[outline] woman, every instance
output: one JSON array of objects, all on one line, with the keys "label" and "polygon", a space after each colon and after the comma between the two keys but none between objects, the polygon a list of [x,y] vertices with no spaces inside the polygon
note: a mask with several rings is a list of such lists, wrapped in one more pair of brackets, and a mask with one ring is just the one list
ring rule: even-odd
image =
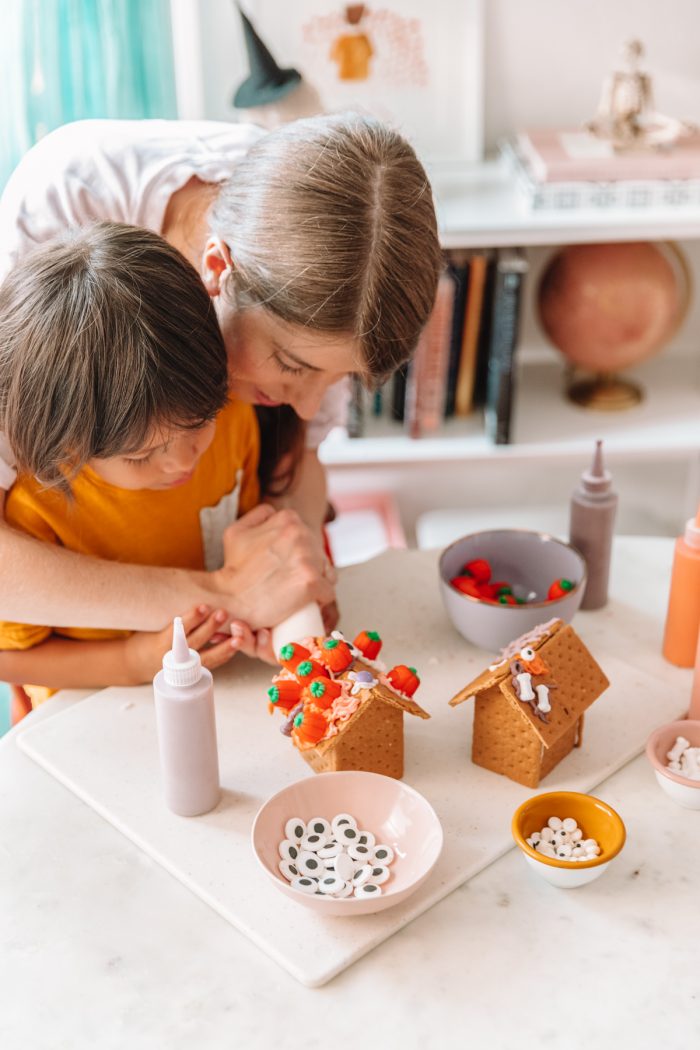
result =
[{"label": "woman", "polygon": [[[112,564],[58,550],[35,551],[33,541],[0,524],[0,561],[3,577],[0,616],[25,622],[87,623],[95,627],[156,629],[177,612],[198,602],[220,605],[255,628],[269,625],[306,601],[332,602],[333,594],[316,540],[325,508],[325,484],[315,447],[339,416],[340,380],[355,371],[372,383],[384,378],[409,357],[432,307],[441,259],[432,197],[427,178],[411,147],[396,133],[369,117],[338,115],[295,122],[268,134],[247,126],[210,123],[85,121],[59,129],[31,149],[11,178],[0,202],[0,281],[29,247],[49,239],[63,228],[107,219],[142,225],[159,232],[196,266],[215,304],[228,355],[232,394],[259,407],[262,435],[261,480],[268,503],[297,510],[298,515],[259,507],[229,529],[226,568],[210,574]],[[11,451],[5,447],[0,458],[0,485],[6,489],[14,480]],[[306,449],[302,422],[309,422]]]}]

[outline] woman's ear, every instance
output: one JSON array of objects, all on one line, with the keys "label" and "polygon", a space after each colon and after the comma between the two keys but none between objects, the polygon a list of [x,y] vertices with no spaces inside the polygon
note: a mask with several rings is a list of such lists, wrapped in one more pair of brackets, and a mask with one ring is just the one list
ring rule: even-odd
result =
[{"label": "woman's ear", "polygon": [[203,282],[208,293],[212,298],[220,294],[223,281],[233,270],[233,263],[228,246],[217,236],[212,236],[207,240],[202,257],[201,266],[201,274]]}]

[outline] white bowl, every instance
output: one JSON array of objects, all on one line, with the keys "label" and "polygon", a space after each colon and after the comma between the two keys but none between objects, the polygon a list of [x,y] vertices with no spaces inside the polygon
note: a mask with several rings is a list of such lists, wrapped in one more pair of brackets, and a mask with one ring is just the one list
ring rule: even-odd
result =
[{"label": "white bowl", "polygon": [[700,720],[683,719],[662,725],[650,735],[646,747],[646,754],[653,768],[658,783],[664,792],[678,804],[689,809],[700,809],[700,782],[682,776],[666,768],[667,753],[673,746],[678,736],[683,736],[694,747],[700,746]]},{"label": "white bowl", "polygon": [[[477,532],[456,540],[441,553],[439,564],[440,589],[446,610],[454,626],[464,638],[475,645],[492,652],[498,651],[523,634],[547,620],[558,618],[569,623],[580,606],[586,583],[586,565],[583,556],[572,546],[545,533],[516,529],[499,529]],[[562,597],[550,601],[534,600],[521,605],[507,605],[495,604],[457,591],[450,583],[465,563],[477,558],[483,558],[490,562],[493,578],[508,581],[512,586],[545,598],[550,585],[562,577],[571,581],[575,586]]]},{"label": "white bowl", "polygon": [[[442,826],[432,807],[417,791],[397,779],[363,771],[347,771],[312,775],[284,788],[264,803],[256,816],[251,833],[252,844],[257,860],[276,888],[299,904],[326,915],[362,915],[384,910],[406,899],[427,879],[439,857],[443,842]],[[328,896],[305,894],[293,888],[279,870],[279,843],[283,840],[285,823],[294,816],[309,822],[314,816],[329,819],[340,813],[348,813],[356,818],[360,827],[375,834],[376,842],[391,846],[395,856],[389,868],[392,877],[382,886],[382,895],[375,897],[351,897],[338,899]]]}]

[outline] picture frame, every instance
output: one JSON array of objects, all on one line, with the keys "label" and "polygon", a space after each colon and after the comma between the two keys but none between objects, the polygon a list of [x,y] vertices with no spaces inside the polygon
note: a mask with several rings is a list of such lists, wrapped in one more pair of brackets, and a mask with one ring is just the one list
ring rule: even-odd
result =
[{"label": "picture frame", "polygon": [[337,0],[296,0],[282,4],[279,0],[244,0],[240,6],[281,67],[293,67],[318,94],[324,111],[356,110],[371,113],[396,127],[411,141],[422,161],[430,168],[476,163],[483,158],[483,0],[383,0],[376,4],[347,4]]}]

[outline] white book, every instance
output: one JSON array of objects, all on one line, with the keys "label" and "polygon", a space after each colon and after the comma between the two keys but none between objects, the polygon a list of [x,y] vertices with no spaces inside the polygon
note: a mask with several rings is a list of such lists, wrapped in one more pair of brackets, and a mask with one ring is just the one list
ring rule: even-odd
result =
[{"label": "white book", "polygon": [[662,209],[676,212],[700,208],[700,179],[655,179],[643,180],[542,182],[535,177],[526,159],[512,140],[503,140],[499,145],[500,151],[507,161],[524,204],[532,211],[567,211],[590,209],[601,211],[624,208],[631,210]]}]

